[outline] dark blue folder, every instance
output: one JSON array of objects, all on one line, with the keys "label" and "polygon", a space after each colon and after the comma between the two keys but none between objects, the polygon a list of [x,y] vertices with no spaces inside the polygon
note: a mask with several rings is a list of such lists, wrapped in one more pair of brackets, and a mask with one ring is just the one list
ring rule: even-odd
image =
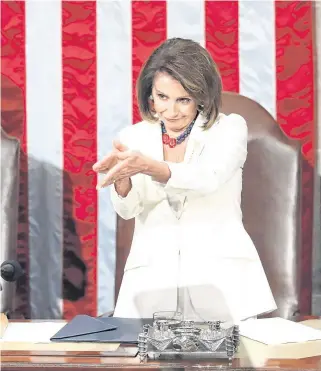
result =
[{"label": "dark blue folder", "polygon": [[152,319],[121,318],[115,317],[102,317],[96,318],[85,315],[79,315],[75,317],[53,336],[50,340],[54,342],[93,342],[110,343],[137,344],[138,336],[142,331],[144,324],[152,324]]}]

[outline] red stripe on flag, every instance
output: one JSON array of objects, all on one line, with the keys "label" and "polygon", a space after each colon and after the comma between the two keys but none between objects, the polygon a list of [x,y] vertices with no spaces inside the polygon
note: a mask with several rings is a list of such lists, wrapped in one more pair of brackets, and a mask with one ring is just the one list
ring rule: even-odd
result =
[{"label": "red stripe on flag", "polygon": [[132,4],[132,71],[133,85],[133,122],[135,123],[141,120],[138,108],[136,96],[136,82],[140,71],[143,64],[147,59],[156,47],[166,40],[167,36],[166,25],[167,22],[166,17],[166,1],[133,1]]},{"label": "red stripe on flag", "polygon": [[303,144],[302,148],[304,156],[313,164],[314,130],[314,77],[313,54],[313,36],[312,3],[308,1],[277,1],[275,6],[276,16],[276,55],[277,77],[277,107],[279,123],[284,131],[289,137],[300,140]]},{"label": "red stripe on flag", "polygon": [[239,92],[239,35],[238,31],[239,27],[238,19],[239,19],[238,1],[205,1],[205,25],[206,47],[217,64],[222,75],[223,89],[226,91]]},{"label": "red stripe on flag", "polygon": [[[97,310],[97,196],[96,188],[97,178],[91,167],[97,159],[96,84],[96,1],[83,2],[65,1],[62,4],[62,30],[63,78],[63,110],[64,120],[63,124],[64,156],[64,295],[63,311],[65,318],[69,319],[80,313],[96,316]],[[88,283],[83,294],[82,292],[84,276]]]},{"label": "red stripe on flag", "polygon": [[20,167],[19,219],[18,232],[17,258],[26,273],[18,282],[17,289],[16,312],[17,316],[22,315],[27,318],[30,318],[29,288],[29,227],[28,204],[28,177],[27,136],[25,96],[26,90],[25,61],[25,3],[20,1],[2,1],[1,4],[1,111],[1,126],[8,134],[19,139],[21,144]]},{"label": "red stripe on flag", "polygon": [[301,286],[300,290],[301,314],[311,314],[312,274],[313,200],[313,173],[314,143],[314,90],[313,41],[312,1],[276,1],[275,6],[276,30],[276,62],[277,120],[284,131],[290,138],[299,139],[302,143],[303,156],[302,161],[302,191],[301,238],[300,265],[300,280]]}]

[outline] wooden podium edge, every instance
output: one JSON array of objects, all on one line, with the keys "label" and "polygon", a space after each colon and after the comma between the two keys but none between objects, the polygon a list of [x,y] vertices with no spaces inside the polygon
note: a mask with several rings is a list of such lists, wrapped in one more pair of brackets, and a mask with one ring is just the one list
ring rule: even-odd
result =
[{"label": "wooden podium edge", "polygon": [[7,328],[8,324],[8,320],[7,316],[3,313],[0,313],[0,338],[2,339],[3,336]]}]

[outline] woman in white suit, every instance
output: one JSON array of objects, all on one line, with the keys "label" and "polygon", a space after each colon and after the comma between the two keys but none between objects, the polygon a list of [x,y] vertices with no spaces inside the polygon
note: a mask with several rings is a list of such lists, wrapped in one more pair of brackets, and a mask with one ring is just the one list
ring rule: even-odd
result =
[{"label": "woman in white suit", "polygon": [[126,264],[123,279],[114,313],[118,317],[152,317],[155,312],[177,310],[187,319],[200,320],[230,320],[234,322],[275,310],[276,306],[256,249],[243,226],[241,209],[242,171],[247,155],[247,126],[245,120],[237,114],[223,115],[220,111],[222,84],[216,65],[207,51],[197,43],[190,40],[175,38],[168,40],[155,50],[143,67],[137,84],[138,102],[143,121],[125,128],[114,143],[114,150],[94,165],[94,171],[106,173],[106,177],[97,188],[110,186],[112,201],[116,212],[124,219],[135,218],[135,228],[132,245]]}]

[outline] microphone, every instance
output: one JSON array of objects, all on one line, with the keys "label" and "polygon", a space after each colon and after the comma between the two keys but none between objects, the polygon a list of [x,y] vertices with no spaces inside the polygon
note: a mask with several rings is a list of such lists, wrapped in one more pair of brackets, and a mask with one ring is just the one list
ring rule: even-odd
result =
[{"label": "microphone", "polygon": [[1,265],[1,276],[5,281],[9,282],[13,282],[19,279],[23,274],[24,273],[19,262],[12,260],[6,260],[8,261],[4,261]]}]

